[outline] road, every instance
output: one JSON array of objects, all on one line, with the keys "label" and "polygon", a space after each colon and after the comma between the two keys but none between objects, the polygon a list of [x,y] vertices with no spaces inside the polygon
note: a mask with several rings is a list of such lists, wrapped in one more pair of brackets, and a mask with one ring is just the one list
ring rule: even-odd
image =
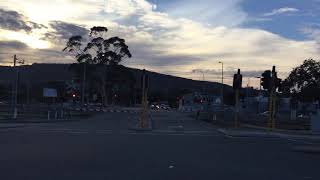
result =
[{"label": "road", "polygon": [[236,138],[225,136],[217,131],[215,127],[204,122],[194,120],[185,114],[174,112],[153,112],[151,116],[155,130],[142,132],[128,130],[128,126],[137,118],[137,114],[123,113],[106,113],[95,116],[87,120],[42,124],[33,124],[18,128],[0,129],[0,180],[7,180],[58,180],[80,180],[84,179],[97,180],[115,179],[120,180],[146,180],[181,179],[185,180],[216,179],[257,179],[261,180],[280,179],[300,180],[305,179],[319,179],[320,156],[316,154],[307,154],[293,151],[294,143],[283,139],[253,138]]}]

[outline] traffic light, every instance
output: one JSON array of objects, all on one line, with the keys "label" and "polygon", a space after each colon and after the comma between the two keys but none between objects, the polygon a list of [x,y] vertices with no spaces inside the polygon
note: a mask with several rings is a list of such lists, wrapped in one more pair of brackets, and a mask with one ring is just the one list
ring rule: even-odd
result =
[{"label": "traffic light", "polygon": [[277,72],[275,72],[275,79],[274,77],[275,81],[275,84],[274,82],[275,88],[276,89],[278,89],[278,91],[282,91],[282,79],[278,78],[277,76]]},{"label": "traffic light", "polygon": [[240,73],[240,69],[238,69],[238,73],[236,74],[234,74],[233,83],[233,89],[238,90],[236,89],[241,89],[242,87],[242,75]]},{"label": "traffic light", "polygon": [[262,73],[261,84],[263,88],[263,89],[267,90],[271,90],[271,71],[269,70],[267,70]]}]

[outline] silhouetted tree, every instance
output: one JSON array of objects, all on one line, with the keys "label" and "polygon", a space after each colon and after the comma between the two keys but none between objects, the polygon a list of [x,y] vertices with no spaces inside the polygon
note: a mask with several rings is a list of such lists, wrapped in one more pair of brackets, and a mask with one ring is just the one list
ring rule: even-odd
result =
[{"label": "silhouetted tree", "polygon": [[94,26],[96,27],[91,28],[89,35],[89,43],[88,41],[84,47],[84,38],[80,36],[74,36],[68,39],[66,46],[63,50],[73,54],[78,62],[81,63],[83,62],[91,64],[114,65],[118,64],[125,58],[131,58],[131,54],[129,50],[127,45],[125,44],[125,40],[118,37],[105,38],[106,34],[109,30],[105,27],[98,27]]},{"label": "silhouetted tree", "polygon": [[[63,51],[68,52],[73,55],[76,59],[78,63],[82,63],[90,65],[95,68],[88,69],[87,73],[90,74],[87,76],[94,80],[91,82],[96,82],[101,95],[103,104],[107,104],[107,78],[112,79],[109,77],[107,77],[107,70],[106,66],[115,67],[125,58],[131,58],[132,56],[125,42],[125,40],[118,37],[114,37],[106,38],[106,34],[109,30],[105,27],[99,26],[91,27],[87,43],[86,38],[79,36],[74,36],[69,39]],[[73,66],[76,72],[81,71],[81,66]],[[97,72],[90,73],[94,71]]]},{"label": "silhouetted tree", "polygon": [[303,62],[303,64],[293,69],[289,75],[284,81],[283,84],[283,92],[285,92],[289,93],[303,101],[311,101],[316,99],[319,100],[320,96],[320,62],[312,59],[308,59]]}]

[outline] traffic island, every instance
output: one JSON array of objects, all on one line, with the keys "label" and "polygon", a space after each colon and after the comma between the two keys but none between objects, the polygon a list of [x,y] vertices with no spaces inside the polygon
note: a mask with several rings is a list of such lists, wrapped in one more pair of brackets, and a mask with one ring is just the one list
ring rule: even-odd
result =
[{"label": "traffic island", "polygon": [[152,131],[153,129],[153,125],[150,114],[149,117],[144,119],[143,123],[142,121],[141,123],[141,117],[132,119],[131,121],[132,122],[127,125],[129,125],[128,130],[137,131]]}]

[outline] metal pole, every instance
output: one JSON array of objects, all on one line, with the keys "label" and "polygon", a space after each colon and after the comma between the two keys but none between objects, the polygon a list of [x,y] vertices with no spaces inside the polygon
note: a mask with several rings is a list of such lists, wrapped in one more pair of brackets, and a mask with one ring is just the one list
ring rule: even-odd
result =
[{"label": "metal pole", "polygon": [[258,98],[259,96],[258,101],[258,115],[260,113],[261,109],[261,100],[262,90],[261,92],[262,88],[261,81],[262,83],[261,78],[262,77],[257,77],[255,78],[259,78],[259,83],[260,81],[259,86],[259,93]]},{"label": "metal pole", "polygon": [[86,76],[86,63],[84,63],[83,77],[82,90],[81,96],[82,94],[81,98],[81,102],[83,106],[84,104],[85,90]]},{"label": "metal pole", "polygon": [[224,66],[222,61],[222,82],[221,93],[221,97],[222,101],[220,102],[222,102],[222,106],[224,106],[224,99],[223,95],[224,91]]},{"label": "metal pole", "polygon": [[272,70],[271,85],[271,89],[269,103],[269,119],[268,126],[271,130],[275,128],[275,107],[276,101],[275,96],[276,98],[275,85],[275,76],[276,72],[275,67],[274,65]]},{"label": "metal pole", "polygon": [[236,106],[235,108],[236,110],[235,117],[235,126],[236,128],[239,127],[239,97],[240,91],[238,88],[236,91],[236,97],[235,95],[236,101],[235,107]]},{"label": "metal pole", "polygon": [[18,56],[14,55],[14,59],[13,61],[14,65],[14,69],[16,73],[14,86],[12,90],[13,90],[12,94],[13,98],[12,97],[13,103],[13,119],[16,119],[17,117],[17,99],[18,83],[18,69],[16,67],[17,57]]},{"label": "metal pole", "polygon": [[222,64],[221,79],[221,105],[223,109],[224,105],[223,94],[223,89],[224,77],[224,73],[223,69],[224,71],[223,62],[221,61],[218,62]]},{"label": "metal pole", "polygon": [[145,72],[143,72],[142,77],[142,83],[141,81],[142,85],[142,109],[140,123],[140,128],[144,128],[145,126],[145,121],[144,123],[145,119]]}]

